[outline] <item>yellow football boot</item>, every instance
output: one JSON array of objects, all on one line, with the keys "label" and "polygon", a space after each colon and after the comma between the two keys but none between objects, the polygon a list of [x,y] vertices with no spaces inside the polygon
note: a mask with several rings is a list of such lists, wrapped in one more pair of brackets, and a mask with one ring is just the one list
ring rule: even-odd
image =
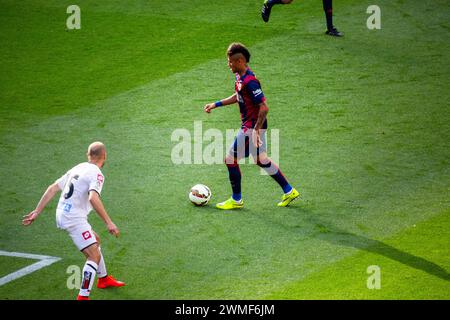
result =
[{"label": "yellow football boot", "polygon": [[220,209],[227,210],[238,209],[242,208],[244,204],[243,200],[241,200],[238,202],[233,199],[234,198],[229,198],[229,199],[223,202],[216,204],[216,207]]},{"label": "yellow football boot", "polygon": [[284,194],[282,197],[282,201],[278,203],[278,206],[281,207],[285,207],[289,205],[293,200],[297,199],[300,195],[298,191],[294,188],[293,188],[291,192],[288,194]]}]

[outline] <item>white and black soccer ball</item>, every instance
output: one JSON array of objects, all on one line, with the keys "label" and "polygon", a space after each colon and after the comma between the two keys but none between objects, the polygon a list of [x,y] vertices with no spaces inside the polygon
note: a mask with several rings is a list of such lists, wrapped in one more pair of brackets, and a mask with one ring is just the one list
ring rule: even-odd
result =
[{"label": "white and black soccer ball", "polygon": [[197,206],[203,206],[207,204],[210,200],[212,195],[211,190],[206,185],[200,184],[195,184],[191,189],[189,193],[189,198],[192,203]]}]

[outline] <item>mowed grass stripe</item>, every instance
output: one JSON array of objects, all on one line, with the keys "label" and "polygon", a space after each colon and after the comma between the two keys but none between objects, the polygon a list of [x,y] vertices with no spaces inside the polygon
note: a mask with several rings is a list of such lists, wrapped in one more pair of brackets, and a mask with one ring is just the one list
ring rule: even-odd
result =
[{"label": "mowed grass stripe", "polygon": [[[66,5],[57,1],[50,5],[44,5],[35,1],[7,2],[3,5],[1,25],[3,31],[0,40],[6,44],[0,51],[2,73],[0,109],[5,120],[3,128],[13,128],[9,120],[14,120],[14,125],[23,122],[40,120],[41,116],[63,114],[149,82],[179,72],[188,70],[206,61],[224,55],[224,49],[230,42],[238,40],[250,45],[288,31],[292,26],[272,28],[263,28],[254,24],[256,17],[251,15],[254,26],[250,27],[241,20],[229,16],[224,20],[211,19],[206,28],[204,22],[198,22],[199,13],[226,11],[230,3],[215,4],[212,8],[205,9],[209,3],[196,6],[182,2],[175,3],[165,15],[157,8],[164,3],[141,4],[143,13],[148,11],[149,15],[131,14],[126,10],[119,10],[123,5],[119,2],[109,2],[105,7],[83,2],[79,3],[82,13],[82,30],[66,30]],[[252,10],[246,5],[243,16]],[[196,11],[196,15],[191,15],[192,10]]]},{"label": "mowed grass stripe", "polygon": [[[355,254],[310,275],[300,282],[292,284],[265,297],[269,299],[448,299],[450,295],[450,261],[448,253],[448,248],[450,244],[448,237],[443,236],[450,221],[450,210],[444,210],[435,216],[382,241],[372,240],[367,247]],[[369,289],[367,285],[368,279],[374,272],[367,272],[368,266],[376,266],[380,268],[380,289]]]}]

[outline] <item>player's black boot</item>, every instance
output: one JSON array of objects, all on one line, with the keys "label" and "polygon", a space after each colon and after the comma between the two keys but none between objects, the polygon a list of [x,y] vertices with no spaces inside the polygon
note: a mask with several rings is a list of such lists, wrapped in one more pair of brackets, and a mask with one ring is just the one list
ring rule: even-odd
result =
[{"label": "player's black boot", "polygon": [[339,32],[336,28],[332,27],[334,28],[329,29],[324,33],[327,35],[328,35],[336,37],[342,37],[343,35],[343,33]]},{"label": "player's black boot", "polygon": [[263,18],[264,22],[268,22],[269,20],[272,7],[272,6],[268,4],[268,0],[266,0],[263,5],[261,12],[262,20]]}]

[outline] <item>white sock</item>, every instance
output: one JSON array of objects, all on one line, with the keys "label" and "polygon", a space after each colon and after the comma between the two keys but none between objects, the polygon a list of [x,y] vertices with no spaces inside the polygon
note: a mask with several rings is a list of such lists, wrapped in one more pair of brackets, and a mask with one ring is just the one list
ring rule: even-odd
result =
[{"label": "white sock", "polygon": [[88,260],[87,260],[84,266],[83,271],[83,276],[80,290],[79,295],[82,296],[89,296],[93,284],[95,279],[95,276],[97,272],[98,266],[95,262]]},{"label": "white sock", "polygon": [[100,254],[101,256],[100,261],[98,265],[98,267],[97,274],[99,278],[103,278],[103,277],[107,276],[107,271],[103,256],[101,250],[100,246],[99,248]]}]

